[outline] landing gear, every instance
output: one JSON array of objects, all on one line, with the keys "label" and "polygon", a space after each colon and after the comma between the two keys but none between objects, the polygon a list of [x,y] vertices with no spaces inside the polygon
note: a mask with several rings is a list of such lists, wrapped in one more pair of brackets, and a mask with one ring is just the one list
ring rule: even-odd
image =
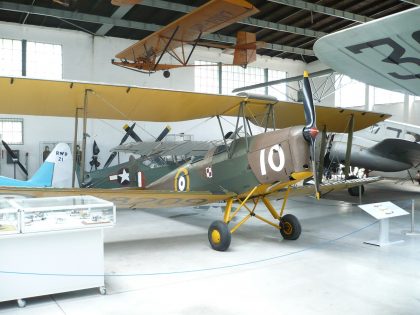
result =
[{"label": "landing gear", "polygon": [[230,245],[231,241],[231,233],[228,227],[228,226],[229,225],[222,221],[214,221],[210,226],[208,232],[208,237],[211,247],[215,250],[220,251],[224,251],[228,249]]},{"label": "landing gear", "polygon": [[[290,186],[289,186],[284,198],[282,207],[279,212],[275,209],[269,200],[264,196],[253,194],[259,186],[257,186],[246,195],[240,197],[234,200],[233,198],[228,200],[225,209],[223,221],[214,221],[210,226],[208,232],[208,238],[212,248],[219,251],[224,251],[229,248],[231,241],[231,235],[243,224],[252,217],[254,217],[274,227],[279,230],[284,239],[289,240],[294,240],[298,239],[301,233],[301,226],[298,220],[294,215],[288,214],[283,216],[283,214],[290,190]],[[262,201],[276,222],[273,222],[255,213],[256,207]],[[249,213],[231,228],[229,227],[229,223],[233,220],[238,213],[244,207]],[[240,203],[237,209],[231,213],[233,201]],[[246,202],[252,199],[253,206],[249,207]]]},{"label": "landing gear", "polygon": [[[348,188],[348,193],[352,196],[359,196],[360,191],[363,196],[365,190],[364,185],[360,185],[360,189],[359,191],[359,186],[355,186],[355,187]],[[357,179],[358,177],[354,175],[352,175],[347,178],[349,179]]]},{"label": "landing gear", "polygon": [[280,232],[284,239],[287,240],[294,240],[298,239],[301,233],[301,226],[299,220],[295,216],[291,214],[287,214],[282,217],[279,222]]},{"label": "landing gear", "polygon": [[169,78],[170,76],[170,71],[166,70],[163,72],[163,75],[165,78]]}]

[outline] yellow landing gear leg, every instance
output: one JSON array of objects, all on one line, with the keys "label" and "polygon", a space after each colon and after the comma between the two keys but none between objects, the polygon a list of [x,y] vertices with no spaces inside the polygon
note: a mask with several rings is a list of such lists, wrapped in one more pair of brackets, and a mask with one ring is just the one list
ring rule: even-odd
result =
[{"label": "yellow landing gear leg", "polygon": [[[229,230],[228,224],[236,215],[239,211],[245,204],[259,186],[255,186],[251,191],[231,216],[232,205],[235,200],[232,198],[228,200],[226,205],[223,222],[219,220],[213,222],[210,226],[208,232],[208,237],[211,247],[216,250],[220,251],[224,251],[228,249],[230,245],[231,239],[231,235],[237,227],[231,230]],[[243,224],[247,219],[241,221],[238,225]]]},{"label": "yellow landing gear leg", "polygon": [[227,201],[225,210],[224,219],[223,221],[218,220],[213,222],[210,226],[208,230],[208,237],[211,247],[215,250],[220,251],[224,251],[228,249],[230,245],[231,239],[231,233],[228,227],[229,219],[233,202],[233,197]]},{"label": "yellow landing gear leg", "polygon": [[289,186],[284,197],[282,207],[279,213],[275,210],[271,203],[267,198],[263,197],[263,201],[265,205],[273,217],[275,219],[279,220],[279,224],[278,228],[279,228],[281,234],[285,240],[294,240],[298,239],[301,233],[301,226],[299,220],[294,215],[290,214],[283,215],[284,211],[288,198],[291,186]]},{"label": "yellow landing gear leg", "polygon": [[[283,216],[284,211],[290,190],[290,185],[288,188],[283,201],[282,207],[279,214],[275,209],[268,198],[264,196],[254,196],[252,199],[253,203],[253,207],[250,207],[246,204],[254,193],[258,186],[249,192],[245,199],[236,199],[240,204],[238,208],[232,213],[232,204],[236,200],[232,198],[227,201],[223,220],[214,221],[210,226],[208,232],[208,238],[212,248],[219,251],[224,251],[229,248],[231,240],[231,235],[241,226],[252,217],[254,217],[274,227],[279,230],[284,239],[289,240],[296,240],[301,235],[301,227],[299,221],[294,215],[288,214]],[[277,222],[273,222],[255,213],[256,207],[262,201],[271,215]],[[244,207],[249,213],[239,221],[235,226],[230,229],[228,225],[239,212]]]}]

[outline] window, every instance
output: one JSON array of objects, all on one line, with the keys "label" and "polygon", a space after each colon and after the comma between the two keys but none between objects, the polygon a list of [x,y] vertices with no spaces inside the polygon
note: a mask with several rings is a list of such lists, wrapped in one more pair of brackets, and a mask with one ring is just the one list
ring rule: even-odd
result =
[{"label": "window", "polygon": [[2,140],[9,144],[23,144],[23,119],[15,118],[0,118],[0,133]]},{"label": "window", "polygon": [[[195,79],[195,91],[198,92],[219,94],[220,89],[222,94],[227,95],[235,95],[236,93],[231,92],[236,88],[266,82],[265,73],[266,70],[268,71],[268,80],[272,80],[281,79],[286,77],[286,72],[274,70],[270,70],[255,67],[250,67],[244,68],[237,66],[221,66],[216,63],[201,61],[195,61],[196,66],[194,71]],[[265,95],[264,94],[271,95],[283,100],[287,99],[286,92],[286,85],[284,84],[278,86],[266,88],[265,87],[246,91],[245,92]],[[220,71],[222,75],[222,88],[219,87],[219,75]]]},{"label": "window", "polygon": [[366,85],[358,81],[354,80],[347,76],[343,76],[341,80],[336,81],[335,102],[335,107],[348,107],[363,106],[366,102],[365,98],[366,92]]},{"label": "window", "polygon": [[[222,66],[222,94],[229,95],[234,95],[237,93],[232,93],[233,89],[249,85],[260,83],[265,81],[264,76],[264,69],[260,68],[252,67],[243,68],[238,66]],[[248,93],[265,94],[265,88],[260,88],[246,91]]]},{"label": "window", "polygon": [[374,104],[383,104],[396,103],[400,103],[404,102],[404,95],[405,94],[374,87]]},{"label": "window", "polygon": [[22,76],[22,42],[18,40],[4,39],[0,39],[0,75],[7,76]]},{"label": "window", "polygon": [[[284,83],[282,84],[270,86],[268,88],[268,92],[267,94],[275,97],[279,100],[288,100],[287,93],[287,85],[288,84]],[[278,80],[286,78],[286,72],[275,70],[270,70],[269,68],[268,73],[268,81]]]},{"label": "window", "polygon": [[26,74],[28,77],[32,77],[48,79],[62,79],[62,49],[61,45],[57,45],[34,42],[27,41],[27,53]]},{"label": "window", "polygon": [[219,94],[219,68],[217,63],[202,61],[195,61],[196,66],[194,70],[195,80],[194,78],[195,86],[195,91],[198,92]]}]

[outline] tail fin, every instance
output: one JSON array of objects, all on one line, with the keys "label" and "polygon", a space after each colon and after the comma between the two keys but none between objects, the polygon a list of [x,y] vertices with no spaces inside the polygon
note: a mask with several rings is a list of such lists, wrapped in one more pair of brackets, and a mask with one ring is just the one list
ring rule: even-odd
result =
[{"label": "tail fin", "polygon": [[256,48],[257,50],[256,34],[247,32],[241,31],[237,33],[237,39],[235,47],[234,55],[234,59],[233,63],[234,65],[245,66],[252,62],[256,61]]},{"label": "tail fin", "polygon": [[32,177],[29,181],[32,184],[41,187],[70,188],[72,184],[72,155],[68,144],[64,143],[58,143],[55,147],[51,152],[47,158],[38,170]]}]

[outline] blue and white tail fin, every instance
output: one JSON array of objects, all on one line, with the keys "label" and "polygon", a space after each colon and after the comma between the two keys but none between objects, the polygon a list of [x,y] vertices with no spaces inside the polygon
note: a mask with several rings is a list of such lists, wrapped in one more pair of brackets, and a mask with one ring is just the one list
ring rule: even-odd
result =
[{"label": "blue and white tail fin", "polygon": [[33,176],[26,182],[30,185],[27,186],[38,187],[44,187],[67,188],[72,187],[72,173],[73,161],[71,152],[70,147],[65,143],[58,143],[51,152],[47,158],[41,166]]}]

